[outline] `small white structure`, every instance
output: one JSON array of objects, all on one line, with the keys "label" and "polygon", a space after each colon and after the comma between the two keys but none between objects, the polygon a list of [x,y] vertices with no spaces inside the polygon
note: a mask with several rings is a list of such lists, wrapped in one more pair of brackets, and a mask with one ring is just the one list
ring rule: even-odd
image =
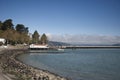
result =
[{"label": "small white structure", "polygon": [[[5,44],[6,40],[4,38],[0,38],[0,43],[1,41],[4,45]],[[7,46],[3,45],[0,45],[0,49],[3,48],[1,49],[8,48]]]},{"label": "small white structure", "polygon": [[43,45],[31,44],[29,48],[32,50],[47,50],[49,47],[47,45]]},{"label": "small white structure", "polygon": [[4,45],[6,41],[4,38],[0,38],[0,43],[1,41]]}]

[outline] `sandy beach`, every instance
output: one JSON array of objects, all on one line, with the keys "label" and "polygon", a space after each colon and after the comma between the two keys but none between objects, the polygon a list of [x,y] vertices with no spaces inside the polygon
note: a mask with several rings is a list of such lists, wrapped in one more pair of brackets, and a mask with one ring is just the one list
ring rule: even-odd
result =
[{"label": "sandy beach", "polygon": [[69,80],[67,79],[62,77],[57,75],[57,74],[52,73],[48,71],[35,68],[25,64],[17,60],[16,57],[19,55],[27,53],[27,49],[4,49],[6,50],[1,50],[0,53],[0,80]]}]

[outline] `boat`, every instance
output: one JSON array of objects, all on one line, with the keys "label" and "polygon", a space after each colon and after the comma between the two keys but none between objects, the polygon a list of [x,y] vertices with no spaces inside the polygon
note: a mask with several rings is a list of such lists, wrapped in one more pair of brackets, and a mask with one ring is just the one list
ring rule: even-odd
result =
[{"label": "boat", "polygon": [[29,47],[29,52],[36,53],[51,53],[49,52],[53,53],[64,52],[64,49],[56,48],[49,47],[48,45],[43,45],[35,44],[31,44]]}]

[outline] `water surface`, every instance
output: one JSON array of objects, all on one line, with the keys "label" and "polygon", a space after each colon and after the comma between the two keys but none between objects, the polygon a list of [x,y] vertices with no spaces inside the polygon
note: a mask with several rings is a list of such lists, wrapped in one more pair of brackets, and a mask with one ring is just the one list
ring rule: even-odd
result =
[{"label": "water surface", "polygon": [[60,75],[64,77],[67,77],[72,79],[73,80],[120,80],[120,49],[77,49],[75,50],[65,50],[65,53],[59,53],[55,54],[49,53],[33,53],[21,55],[20,54],[19,59],[27,64],[31,65],[38,68],[50,71]]}]

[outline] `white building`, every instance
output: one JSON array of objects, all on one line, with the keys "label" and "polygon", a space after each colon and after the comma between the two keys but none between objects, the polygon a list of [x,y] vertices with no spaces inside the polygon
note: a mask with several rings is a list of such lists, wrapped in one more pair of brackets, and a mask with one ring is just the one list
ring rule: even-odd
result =
[{"label": "white building", "polygon": [[0,43],[1,41],[4,45],[6,41],[4,38],[0,38]]}]

